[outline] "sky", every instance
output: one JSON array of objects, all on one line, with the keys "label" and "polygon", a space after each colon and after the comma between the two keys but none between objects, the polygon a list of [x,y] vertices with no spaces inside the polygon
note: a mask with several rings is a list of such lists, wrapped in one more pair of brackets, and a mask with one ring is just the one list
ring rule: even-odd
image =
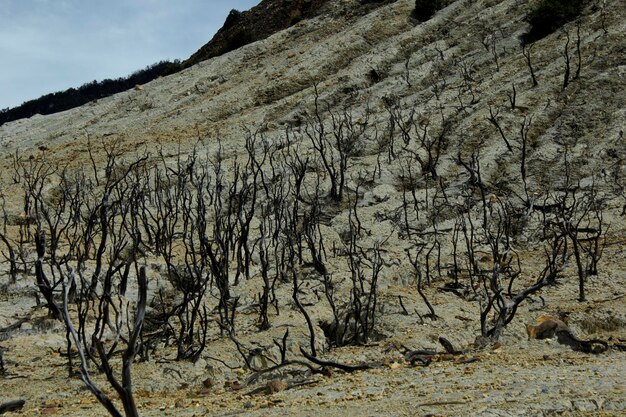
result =
[{"label": "sky", "polygon": [[96,80],[122,77],[161,60],[185,59],[207,42],[220,27],[231,9],[248,10],[261,0],[0,0],[0,109],[17,106],[28,100]]}]

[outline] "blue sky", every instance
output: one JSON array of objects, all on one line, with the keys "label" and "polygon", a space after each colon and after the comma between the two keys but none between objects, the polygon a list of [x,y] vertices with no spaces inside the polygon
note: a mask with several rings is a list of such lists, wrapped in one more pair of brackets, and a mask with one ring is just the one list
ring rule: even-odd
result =
[{"label": "blue sky", "polygon": [[260,0],[15,0],[0,0],[0,109],[12,107],[45,94],[78,86],[91,81],[124,76],[164,59],[185,59],[207,42],[220,27],[231,9],[246,10],[258,4]]}]

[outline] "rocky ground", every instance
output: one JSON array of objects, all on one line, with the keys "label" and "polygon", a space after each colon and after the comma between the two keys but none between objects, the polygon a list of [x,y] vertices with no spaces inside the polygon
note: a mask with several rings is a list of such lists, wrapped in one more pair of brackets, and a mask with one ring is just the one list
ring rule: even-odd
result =
[{"label": "rocky ground", "polygon": [[[607,1],[585,10],[581,23],[581,76],[563,88],[565,34],[558,32],[538,42],[530,51],[539,84],[534,87],[518,38],[527,29],[523,17],[529,2],[517,0],[495,1],[458,0],[423,25],[409,19],[414,1],[400,0],[364,14],[354,13],[356,0],[340,0],[326,14],[299,23],[268,38],[130,91],[63,113],[13,122],[0,127],[1,159],[0,179],[5,211],[11,219],[19,218],[22,202],[12,163],[16,159],[48,162],[74,168],[90,165],[86,144],[114,143],[130,158],[145,152],[170,158],[197,145],[201,154],[214,155],[219,139],[227,161],[242,155],[246,129],[259,130],[270,144],[284,138],[286,127],[296,128],[313,108],[313,83],[317,83],[320,99],[336,110],[350,104],[361,124],[369,107],[369,126],[385,130],[389,117],[386,106],[391,100],[404,112],[414,109],[435,135],[441,128],[441,115],[453,124],[437,170],[452,200],[458,198],[468,175],[456,162],[458,154],[467,157],[479,142],[482,176],[496,197],[514,199],[519,193],[520,127],[530,120],[528,174],[531,192],[544,196],[561,188],[566,156],[573,176],[583,188],[596,183],[604,203],[604,219],[610,226],[597,276],[588,277],[586,302],[578,302],[576,267],[569,261],[555,287],[547,287],[523,303],[497,345],[474,350],[474,341],[480,331],[478,302],[439,290],[448,279],[444,274],[424,289],[439,319],[432,320],[416,288],[415,275],[404,253],[412,244],[389,217],[402,206],[401,177],[404,161],[381,159],[375,139],[366,140],[363,152],[350,160],[347,190],[354,192],[359,173],[380,170],[359,194],[359,215],[366,231],[360,244],[371,245],[384,241],[384,266],[379,280],[378,338],[366,346],[329,349],[319,328],[315,328],[322,358],[351,364],[376,363],[376,368],[348,374],[334,369],[329,375],[306,375],[298,365],[258,376],[246,369],[231,340],[220,337],[217,326],[210,332],[210,344],[196,363],[174,361],[174,348],[156,345],[149,361],[135,363],[132,376],[141,415],[559,415],[623,415],[626,411],[626,354],[614,348],[597,355],[576,352],[552,340],[527,340],[525,325],[543,314],[564,317],[575,334],[584,339],[600,338],[616,345],[626,339],[626,254],[624,204],[626,101],[625,21],[623,0]],[[5,372],[1,377],[0,403],[15,399],[27,400],[19,415],[106,415],[76,375],[68,376],[64,326],[46,317],[45,309],[38,306],[33,274],[24,274],[12,285],[6,272],[0,276],[0,329],[29,317],[18,329],[0,333]],[[290,302],[290,285],[279,285],[280,315],[270,316],[271,329],[257,332],[255,298],[259,283],[257,264],[252,278],[233,290],[241,297],[238,339],[249,348],[258,347],[273,359],[279,354],[273,343],[289,329],[288,358],[301,359],[299,346],[308,346],[307,324]],[[467,353],[422,367],[405,362],[401,347],[442,350],[437,338],[445,337]],[[516,285],[530,284],[542,268],[542,244],[531,236],[514,242],[524,268]],[[333,209],[323,226],[327,248],[342,246],[349,214],[345,206]],[[320,285],[314,278],[305,278],[304,304],[316,321],[332,317],[325,299],[313,290]],[[147,259],[150,291],[167,287],[159,260]],[[346,261],[340,256],[328,256],[328,267],[340,281],[347,278]],[[499,110],[498,119],[514,149],[510,153],[496,128],[487,121],[490,106]],[[575,22],[565,26],[571,38],[570,53],[575,66]],[[417,197],[428,199],[429,184],[422,182]],[[507,97],[516,85],[516,107],[512,110]],[[448,235],[442,242],[444,253],[450,253],[451,241]],[[95,162],[102,163],[104,155],[95,145]],[[415,223],[416,230],[428,230],[423,218]],[[112,395],[101,375],[94,379]],[[9,235],[16,236],[16,222],[8,225]],[[438,225],[443,230],[452,226],[449,218]],[[345,284],[337,293],[348,299]],[[401,296],[408,315],[404,314],[397,297]]]},{"label": "rocky ground", "polygon": [[[523,324],[532,322],[540,314],[569,313],[571,327],[581,338],[601,338],[615,342],[626,338],[625,279],[623,273],[607,276],[607,281],[590,283],[590,300],[584,303],[575,302],[576,287],[566,284],[544,293],[545,307],[539,299],[523,308],[502,339],[501,345],[483,350],[472,350],[472,343],[478,324],[476,307],[435,291],[431,293],[439,319],[421,321],[416,314],[403,316],[399,306],[390,301],[382,318],[383,339],[366,347],[345,347],[325,352],[323,356],[347,363],[382,362],[378,368],[349,374],[337,370],[326,376],[306,376],[292,372],[298,367],[270,373],[250,381],[253,373],[242,368],[231,370],[212,358],[220,358],[235,367],[241,362],[234,353],[232,343],[217,338],[210,343],[205,356],[194,364],[173,361],[174,349],[157,349],[150,362],[135,364],[133,371],[137,402],[142,415],[218,416],[237,415],[367,415],[479,415],[483,416],[536,415],[623,415],[626,408],[624,381],[626,374],[625,353],[613,350],[597,355],[575,352],[553,340],[527,340]],[[76,375],[68,378],[67,361],[62,355],[65,343],[63,327],[45,317],[43,310],[35,310],[31,319],[2,342],[7,373],[2,380],[2,400],[25,399],[27,403],[19,415],[51,414],[73,416],[106,415]],[[445,336],[459,348],[470,348],[467,353],[450,360],[436,361],[425,367],[408,364],[396,346],[443,349],[437,343],[438,336]],[[277,319],[271,332],[278,338],[286,325],[294,332],[305,332],[303,320],[294,310]],[[425,312],[414,289],[392,287],[385,294],[403,293],[407,308]],[[7,299],[0,304],[4,323],[14,320],[16,298]],[[252,330],[241,339],[250,345],[259,340]],[[624,252],[613,255],[623,267],[625,259]],[[289,356],[296,357],[295,346]],[[273,383],[277,392],[270,392]],[[107,384],[98,376],[103,387]]]}]

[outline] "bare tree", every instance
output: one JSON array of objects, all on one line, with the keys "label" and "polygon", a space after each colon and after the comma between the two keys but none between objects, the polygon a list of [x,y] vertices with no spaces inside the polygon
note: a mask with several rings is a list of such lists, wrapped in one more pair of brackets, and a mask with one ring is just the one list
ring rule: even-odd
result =
[{"label": "bare tree", "polygon": [[570,74],[570,64],[569,49],[570,37],[569,33],[566,29],[564,32],[566,37],[566,42],[564,47],[563,54],[565,62],[565,67],[563,79],[563,83],[562,90],[566,89],[569,84]]},{"label": "bare tree", "polygon": [[497,117],[499,113],[499,108],[494,115],[493,109],[491,105],[489,105],[489,110],[490,116],[488,117],[488,121],[497,129],[506,145],[509,152],[512,152],[512,148],[510,143],[507,139],[504,133],[502,128],[499,123],[497,119]]},{"label": "bare tree", "polygon": [[404,144],[403,151],[410,153],[420,166],[423,175],[430,175],[433,179],[437,179],[437,168],[442,152],[447,148],[447,136],[451,127],[449,121],[444,117],[442,109],[440,112],[441,120],[441,125],[438,132],[433,134],[430,130],[430,119],[426,117],[420,117],[413,108],[407,112],[403,112],[397,107],[389,109],[390,116],[394,121],[393,125],[397,127]]},{"label": "bare tree", "polygon": [[70,281],[76,279],[72,269],[68,267],[66,277],[62,283],[64,292],[63,303],[63,318],[73,343],[79,354],[81,377],[89,390],[112,416],[122,416],[122,414],[107,395],[99,388],[90,376],[89,367],[89,360],[85,352],[93,347],[97,350],[101,362],[100,367],[106,375],[108,381],[117,393],[122,403],[125,417],[139,417],[132,390],[132,365],[139,348],[139,338],[143,326],[147,297],[147,279],[145,273],[145,267],[141,267],[137,278],[139,294],[133,325],[129,333],[126,347],[122,355],[121,382],[116,375],[109,360],[110,354],[106,350],[102,338],[95,338],[91,340],[95,346],[85,345],[85,340],[81,338],[75,328],[69,309],[69,289],[71,285]]},{"label": "bare tree", "polygon": [[534,69],[532,64],[531,55],[531,51],[534,44],[529,45],[531,46],[526,47],[526,45],[522,45],[522,52],[525,58],[526,58],[526,62],[529,69],[532,80],[533,86],[534,87],[538,85],[537,79],[535,75]]},{"label": "bare tree", "polygon": [[0,240],[5,245],[7,252],[2,251],[1,253],[9,264],[9,282],[13,284],[17,282],[18,268],[15,247],[17,246],[14,240],[10,238],[7,229],[8,217],[5,206],[5,199],[3,194],[0,194],[0,198],[2,202],[2,230],[0,230]]},{"label": "bare tree", "polygon": [[425,316],[435,320],[438,318],[432,305],[426,296],[423,289],[424,284],[423,280],[422,265],[422,261],[421,257],[422,253],[426,246],[422,244],[415,253],[414,255],[411,255],[410,251],[407,250],[407,256],[415,272],[416,278],[416,284],[419,295],[421,296],[430,313]]},{"label": "bare tree", "polygon": [[[122,415],[107,395],[95,385],[89,374],[90,362],[105,373],[110,384],[116,391],[123,405],[125,416],[138,416],[132,393],[131,367],[141,343],[140,338],[146,306],[147,282],[144,269],[139,267],[139,251],[142,241],[138,226],[138,201],[143,198],[141,176],[131,174],[143,166],[148,156],[140,156],[133,162],[127,164],[113,146],[103,148],[107,155],[105,177],[99,179],[100,187],[82,171],[56,167],[44,162],[31,162],[20,165],[26,204],[35,219],[35,247],[36,251],[35,274],[40,291],[46,299],[51,315],[65,322],[70,375],[72,371],[71,347],[75,346],[79,353],[81,375],[86,385],[112,416]],[[124,297],[131,272],[138,278],[138,299],[132,326],[129,321],[133,310],[130,303]],[[119,345],[125,345],[122,356],[121,383],[115,374],[110,359],[118,353]],[[70,312],[70,304],[76,304],[76,315]],[[95,265],[88,267],[86,261],[92,259]]]},{"label": "bare tree", "polygon": [[576,40],[576,47],[577,65],[575,73],[573,79],[576,80],[580,77],[582,62],[581,41],[580,28],[581,27],[580,20],[577,21],[576,30],[577,37]]},{"label": "bare tree", "polygon": [[517,93],[515,83],[512,83],[512,91],[507,93],[507,94],[509,101],[512,110],[515,110],[516,106],[516,99]]},{"label": "bare tree", "polygon": [[[305,125],[304,136],[308,138],[319,157],[331,183],[330,195],[333,200],[340,201],[343,197],[349,158],[357,154],[360,150],[362,140],[368,127],[369,109],[365,109],[362,120],[357,121],[353,111],[349,106],[337,111],[332,111],[329,103],[320,103],[320,96],[316,85],[314,85],[314,112]],[[326,127],[326,119],[330,119],[330,127]],[[326,104],[326,109],[322,108],[322,104]]]}]

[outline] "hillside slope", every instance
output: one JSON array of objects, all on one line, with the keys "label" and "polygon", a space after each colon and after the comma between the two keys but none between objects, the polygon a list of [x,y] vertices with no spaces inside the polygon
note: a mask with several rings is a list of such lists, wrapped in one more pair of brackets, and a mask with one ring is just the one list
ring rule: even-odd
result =
[{"label": "hillside slope", "polygon": [[[600,10],[585,18],[582,34],[583,65],[580,80],[561,92],[564,38],[557,32],[533,47],[532,58],[540,85],[530,89],[530,75],[517,38],[527,29],[523,19],[526,6],[524,2],[456,2],[428,22],[417,25],[410,21],[411,1],[401,1],[357,18],[345,11],[355,6],[348,0],[335,4],[337,18],[328,15],[302,22],[287,30],[228,54],[202,63],[181,74],[156,80],[140,91],[130,91],[60,114],[20,121],[1,127],[1,140],[7,151],[14,149],[28,150],[44,144],[52,151],[70,142],[77,143],[89,133],[93,138],[108,137],[128,138],[129,145],[148,139],[192,144],[195,139],[219,131],[226,143],[240,135],[241,124],[253,127],[267,126],[267,131],[279,136],[296,113],[309,107],[313,101],[312,85],[317,82],[322,99],[332,98],[332,104],[339,103],[353,92],[370,104],[371,110],[380,120],[385,118],[383,97],[394,96],[404,107],[414,106],[427,117],[441,104],[452,113],[458,105],[457,92],[461,82],[460,73],[465,65],[471,70],[473,86],[479,95],[477,103],[465,108],[464,126],[483,119],[488,105],[505,106],[513,82],[517,85],[519,104],[527,114],[533,114],[538,126],[551,125],[556,112],[593,112],[595,106],[602,106],[610,120],[621,121],[623,69],[623,30],[619,8],[608,2],[604,20],[610,31],[602,35]],[[599,131],[584,131],[590,137],[604,136],[616,140],[622,127],[614,122],[607,133],[602,125],[591,126]],[[492,53],[481,44],[493,30],[495,34],[500,71],[496,70]],[[449,85],[440,100],[436,100],[431,90],[436,81]],[[582,95],[603,98],[590,105],[581,106],[576,102]],[[497,134],[482,122],[488,143],[498,143]],[[374,69],[382,74],[382,82],[372,83],[368,75]],[[407,57],[411,87],[404,81]],[[573,34],[575,27],[571,25],[567,28]],[[437,62],[441,54],[444,62]]]},{"label": "hillside slope", "polygon": [[[7,218],[20,219],[25,176],[14,171],[16,158],[24,164],[43,162],[104,173],[105,145],[129,160],[146,155],[147,161],[183,175],[176,163],[196,148],[198,160],[225,161],[224,181],[232,180],[232,166],[247,166],[249,145],[268,158],[264,167],[265,209],[276,183],[295,190],[290,171],[300,157],[311,162],[302,171],[304,197],[291,204],[315,207],[319,223],[305,254],[320,243],[323,267],[312,258],[302,262],[302,298],[314,321],[320,356],[348,363],[381,361],[384,366],[350,375],[338,373],[300,380],[300,374],[257,375],[247,369],[231,341],[211,322],[208,348],[197,362],[174,361],[173,346],[154,347],[156,362],[136,363],[134,382],[144,415],[194,415],[201,413],[264,415],[349,415],[413,415],[417,412],[455,415],[620,415],[626,408],[624,353],[615,348],[595,356],[552,342],[526,340],[525,324],[544,314],[563,317],[581,338],[602,338],[618,345],[626,339],[626,255],[624,238],[626,227],[626,13],[622,0],[611,0],[585,8],[578,30],[576,21],[522,51],[519,38],[527,29],[524,18],[530,2],[519,0],[458,0],[422,24],[410,18],[415,1],[400,0],[360,14],[358,0],[331,1],[324,13],[264,39],[143,86],[64,113],[9,123],[0,127],[3,161],[1,180]],[[60,349],[66,337],[62,325],[48,321],[42,307],[32,314],[39,324],[24,328],[3,343],[7,363],[22,377],[36,382],[37,390],[13,379],[5,381],[14,396],[29,398],[28,414],[47,407],[64,414],[100,415],[101,411],[76,379],[69,382]],[[231,288],[238,298],[238,341],[280,360],[279,342],[289,327],[289,357],[301,359],[300,346],[310,348],[306,323],[293,304],[289,279],[280,279],[275,292],[281,315],[271,315],[270,329],[257,332],[260,295],[264,214],[254,214],[252,277]],[[354,295],[355,260],[345,254],[358,251],[359,267],[370,274],[379,265],[376,335],[364,345],[329,349],[323,330],[335,311],[323,294],[330,278],[341,310]],[[480,319],[486,295],[499,291],[509,302],[544,275],[551,248],[564,257],[554,281],[525,299],[495,345],[485,342]],[[1,277],[0,328],[29,313],[33,305],[32,275],[25,274],[13,285]],[[339,166],[340,155],[332,135],[341,130],[348,145],[342,199],[330,198],[332,172],[315,149],[315,133],[327,132],[332,166]],[[440,335],[470,353],[419,368],[404,362],[402,348],[439,349]],[[163,261],[146,254],[152,289],[171,290]],[[252,393],[269,376],[289,380],[293,389],[267,396]],[[580,295],[577,258],[591,259],[600,254],[597,273],[585,277],[586,296]],[[565,237],[564,246],[550,247],[558,228]],[[593,233],[601,237],[602,251],[592,251]],[[581,217],[562,219],[558,213],[570,208]],[[572,72],[564,83],[566,46]],[[489,280],[498,273],[511,278],[502,284]],[[291,242],[287,233],[276,233],[276,242]],[[208,303],[216,322],[214,288]],[[528,58],[538,83],[533,85]],[[67,384],[67,393],[59,392],[59,384]],[[41,186],[54,192],[52,181]],[[8,229],[17,234],[17,220]],[[43,408],[43,400],[58,401]],[[469,245],[476,253],[464,254]]]}]

